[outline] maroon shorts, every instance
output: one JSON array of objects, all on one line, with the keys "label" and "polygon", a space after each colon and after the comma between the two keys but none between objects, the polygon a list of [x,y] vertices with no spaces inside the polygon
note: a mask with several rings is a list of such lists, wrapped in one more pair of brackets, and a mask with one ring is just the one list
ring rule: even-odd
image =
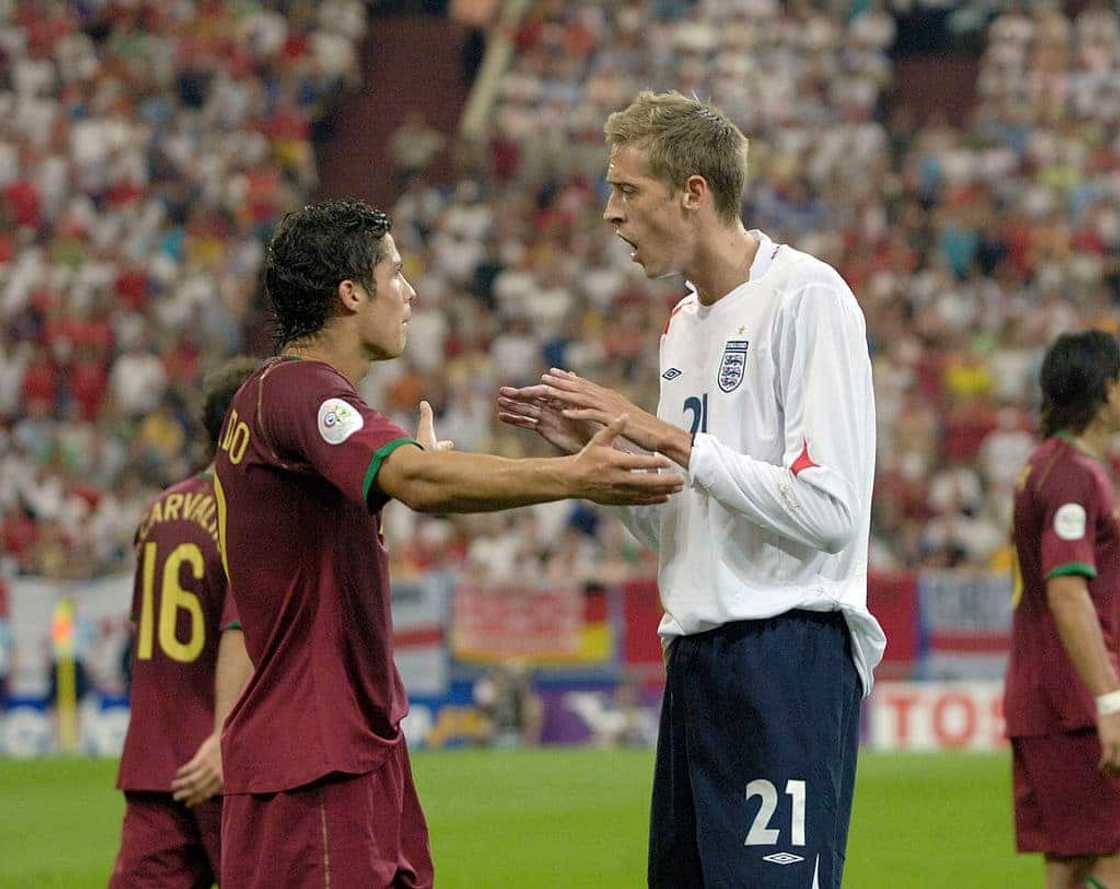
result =
[{"label": "maroon shorts", "polygon": [[1102,751],[1094,728],[1076,732],[1012,739],[1014,799],[1017,845],[1019,852],[1040,852],[1057,857],[1096,856],[1110,855],[1120,850],[1120,780],[1103,775],[1097,767]]},{"label": "maroon shorts", "polygon": [[220,870],[220,832],[222,801],[218,796],[192,810],[173,800],[171,793],[125,791],[126,807],[122,828],[120,849],[110,878],[109,889],[210,889]]},{"label": "maroon shorts", "polygon": [[241,889],[425,889],[433,885],[433,869],[427,827],[414,786],[404,740],[375,771],[361,775],[334,774],[297,789],[267,794],[234,794],[224,797],[222,835],[224,852],[221,885]]}]

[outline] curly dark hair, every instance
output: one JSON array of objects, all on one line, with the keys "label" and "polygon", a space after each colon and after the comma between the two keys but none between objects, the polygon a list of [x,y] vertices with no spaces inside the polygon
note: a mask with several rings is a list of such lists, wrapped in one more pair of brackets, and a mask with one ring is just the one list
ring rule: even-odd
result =
[{"label": "curly dark hair", "polygon": [[259,359],[246,356],[235,356],[205,375],[203,382],[204,397],[202,411],[202,421],[207,433],[212,453],[216,450],[225,416],[236,393],[242,385],[261,363]]},{"label": "curly dark hair", "polygon": [[1049,349],[1044,359],[1040,374],[1042,394],[1041,421],[1043,435],[1049,437],[1065,429],[1078,435],[1092,422],[1107,397],[1107,384],[1120,378],[1120,348],[1115,337],[1101,330],[1088,330],[1060,336]]},{"label": "curly dark hair", "polygon": [[391,231],[391,221],[388,215],[360,201],[339,200],[308,205],[283,217],[269,243],[265,265],[265,284],[275,318],[275,344],[278,351],[289,343],[314,335],[322,328],[337,307],[337,287],[341,281],[349,279],[360,283],[373,294],[374,290],[373,268],[383,255],[385,235]]}]

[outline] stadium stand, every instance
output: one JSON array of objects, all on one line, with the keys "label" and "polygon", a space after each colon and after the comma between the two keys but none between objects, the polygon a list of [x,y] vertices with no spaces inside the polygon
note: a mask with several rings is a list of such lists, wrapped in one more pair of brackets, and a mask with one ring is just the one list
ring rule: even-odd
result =
[{"label": "stadium stand", "polygon": [[[484,144],[447,146],[460,171],[452,182],[429,180],[423,163],[399,163],[394,231],[419,295],[405,358],[370,375],[363,394],[409,428],[421,395],[434,403],[440,435],[467,449],[523,455],[541,447],[535,438],[497,425],[493,402],[497,385],[532,381],[549,366],[571,366],[653,407],[657,339],[681,285],[643,279],[601,221],[604,117],[643,87],[695,90],[725,106],[752,139],[747,222],[834,263],[851,283],[867,315],[876,374],[880,445],[871,557],[875,571],[1006,569],[1009,492],[1034,431],[1032,385],[1044,344],[1061,331],[1093,323],[1114,329],[1120,290],[1120,42],[1117,15],[1107,4],[1031,4],[995,16],[983,3],[965,4],[973,22],[989,19],[972,111],[953,120],[911,105],[894,77],[895,17],[886,5],[724,0],[601,3],[537,0],[510,34],[510,63],[496,83]],[[201,369],[242,347],[266,342],[257,277],[263,240],[282,211],[314,195],[319,180],[312,140],[341,94],[356,82],[367,11],[358,0],[324,3],[20,5],[0,31],[0,551],[7,575],[78,579],[118,571],[127,564],[135,516],[152,492],[199,463],[192,420]],[[652,576],[651,556],[593,508],[552,505],[498,516],[431,518],[391,506],[386,521],[398,578],[445,571],[494,585],[523,576],[611,584]]]},{"label": "stadium stand", "polygon": [[[654,342],[680,287],[642,281],[602,226],[602,120],[640,87],[693,89],[725,106],[753,139],[747,221],[834,263],[852,284],[869,319],[878,390],[880,444],[872,568],[1006,568],[1010,488],[1031,441],[1033,385],[1043,346],[1059,332],[1081,324],[1115,325],[1120,227],[1117,211],[1116,14],[1094,6],[1073,19],[1048,5],[996,17],[980,69],[980,103],[971,119],[952,124],[935,115],[922,122],[904,105],[887,106],[895,20],[876,7],[846,20],[810,4],[756,3],[577,4],[537,3],[514,35],[517,52],[498,92],[487,167],[446,190],[417,179],[394,208],[424,303],[407,362],[380,384],[388,403],[406,409],[421,390],[437,392],[444,432],[463,446],[517,451],[533,444],[495,427],[488,401],[499,380],[530,380],[550,365],[566,365],[624,390],[641,404],[656,403]],[[457,521],[455,534],[503,539],[516,550],[523,534],[520,518]],[[592,545],[603,565],[626,565],[629,557],[592,521],[600,531]],[[569,517],[553,507],[546,542]],[[582,509],[573,520],[588,528]],[[547,545],[536,561],[549,562]]]},{"label": "stadium stand", "polygon": [[366,7],[355,0],[313,4],[217,3],[193,4],[18,4],[0,31],[0,311],[0,437],[0,537],[6,570],[55,577],[86,577],[119,568],[127,556],[137,514],[152,492],[198,466],[202,439],[192,424],[201,370],[240,348],[246,325],[251,325],[263,241],[281,212],[310,196],[318,182],[310,131],[346,87],[357,82],[356,47],[366,28]]}]

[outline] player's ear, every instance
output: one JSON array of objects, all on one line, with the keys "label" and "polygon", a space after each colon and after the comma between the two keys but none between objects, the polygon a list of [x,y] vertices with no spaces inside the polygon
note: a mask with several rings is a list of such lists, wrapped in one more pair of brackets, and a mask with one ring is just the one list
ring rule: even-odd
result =
[{"label": "player's ear", "polygon": [[350,279],[345,279],[338,283],[337,294],[344,310],[351,312],[357,311],[360,306],[362,299],[362,292],[357,282]]},{"label": "player's ear", "polygon": [[692,175],[687,180],[683,189],[682,202],[685,210],[697,210],[702,206],[710,191],[707,181],[701,175]]}]

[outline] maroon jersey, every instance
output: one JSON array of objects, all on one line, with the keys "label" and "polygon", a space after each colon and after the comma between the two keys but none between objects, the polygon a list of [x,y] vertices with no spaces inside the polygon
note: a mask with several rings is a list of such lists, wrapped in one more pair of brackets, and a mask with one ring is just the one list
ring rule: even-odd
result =
[{"label": "maroon jersey", "polygon": [[157,498],[143,518],[136,533],[137,564],[131,615],[135,630],[132,664],[131,715],[116,786],[133,791],[168,791],[176,771],[194,755],[198,747],[214,730],[215,672],[221,629],[237,622],[218,550],[217,510],[211,474],[199,475],[168,488]]},{"label": "maroon jersey", "polygon": [[252,679],[226,723],[222,748],[226,793],[269,792],[299,787],[331,772],[359,774],[375,769],[402,739],[398,724],[407,712],[407,700],[393,657],[387,553],[380,533],[380,511],[385,501],[374,480],[384,458],[398,446],[417,443],[405,432],[365,404],[348,381],[329,365],[318,361],[278,358],[267,361],[239,390],[226,417],[217,461],[219,520],[228,575],[255,670]]},{"label": "maroon jersey", "polygon": [[1009,737],[1025,737],[1064,732],[1096,725],[1095,702],[1066,653],[1047,603],[1046,580],[1061,575],[1084,575],[1100,624],[1105,644],[1115,667],[1120,641],[1116,609],[1120,599],[1120,530],[1112,486],[1104,465],[1077,449],[1068,439],[1058,436],[1046,440],[1034,451],[1018,482],[1014,507],[1013,542],[1017,553],[1011,650],[1005,693],[1005,713]]}]

